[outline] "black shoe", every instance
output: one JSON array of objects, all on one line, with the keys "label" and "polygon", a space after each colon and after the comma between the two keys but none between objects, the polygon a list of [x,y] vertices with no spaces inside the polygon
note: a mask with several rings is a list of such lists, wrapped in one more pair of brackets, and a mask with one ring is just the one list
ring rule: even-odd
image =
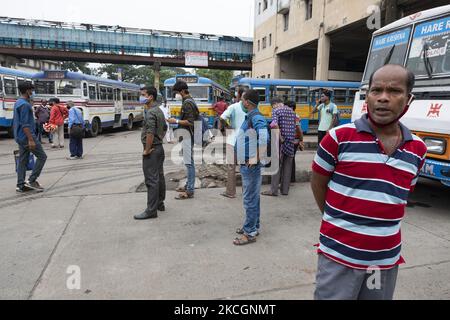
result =
[{"label": "black shoe", "polygon": [[19,193],[24,193],[33,191],[35,190],[26,185],[24,185],[20,187],[16,187],[16,192]]},{"label": "black shoe", "polygon": [[134,218],[136,220],[140,220],[153,219],[158,217],[157,212],[151,213],[146,212],[148,211],[144,211],[144,212],[138,215],[135,215]]},{"label": "black shoe", "polygon": [[157,210],[161,212],[164,212],[165,211],[165,207],[164,203],[162,203],[158,206]]}]

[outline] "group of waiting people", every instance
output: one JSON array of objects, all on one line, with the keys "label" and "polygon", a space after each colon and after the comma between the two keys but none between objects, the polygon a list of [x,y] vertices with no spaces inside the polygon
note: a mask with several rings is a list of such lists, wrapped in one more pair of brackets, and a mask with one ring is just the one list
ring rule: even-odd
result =
[{"label": "group of waiting people", "polygon": [[[406,113],[413,98],[414,74],[402,66],[386,65],[371,74],[366,100],[368,113],[353,123],[335,127],[333,123],[337,117],[337,109],[330,101],[330,93],[324,93],[321,104],[314,108],[313,112],[321,112],[319,147],[312,166],[311,188],[322,217],[318,250],[319,258],[314,299],[392,299],[396,283],[398,268],[404,261],[401,255],[401,236],[400,223],[404,215],[409,191],[413,191],[428,149],[421,139],[411,133],[399,120]],[[296,136],[298,120],[289,104],[274,99],[273,121],[269,125],[258,109],[259,98],[256,90],[239,91],[240,101],[230,106],[222,113],[221,118],[232,131],[227,137],[228,186],[224,196],[234,198],[233,177],[236,165],[240,165],[245,215],[244,225],[235,231],[240,235],[233,240],[234,245],[244,245],[256,242],[260,228],[260,198],[262,155],[269,142],[269,127],[280,129],[271,139],[276,139],[279,150],[280,169],[273,179],[271,190],[262,194],[274,195],[279,190],[278,177],[281,177],[281,192],[286,192],[288,173],[296,150],[303,148],[301,135]],[[145,179],[148,190],[148,208],[135,219],[157,218],[157,210],[164,210],[165,189],[163,169],[164,153],[162,142],[166,129],[164,116],[155,102],[157,95],[155,88],[143,88],[141,94],[146,104],[146,113],[142,135]],[[185,82],[177,82],[172,91],[181,95],[183,100],[180,119],[168,119],[168,123],[177,123],[191,135],[199,113]],[[187,139],[183,139],[183,154],[188,173],[187,182],[177,199],[193,199],[195,171],[192,157],[193,139]],[[250,147],[251,141],[249,132],[252,128],[257,133],[253,136],[260,152]],[[377,285],[370,283],[375,277]]]},{"label": "group of waiting people", "polygon": [[[85,126],[82,113],[80,109],[75,107],[73,102],[69,101],[66,106],[62,105],[58,98],[52,98],[48,101],[42,100],[40,105],[34,109],[32,104],[34,96],[34,87],[31,83],[26,82],[19,84],[18,88],[21,96],[15,104],[13,124],[15,140],[19,148],[19,157],[17,165],[17,181],[16,192],[21,193],[32,191],[37,191],[41,192],[45,190],[37,180],[39,177],[46,162],[47,156],[42,146],[42,136],[46,131],[52,148],[64,148],[64,123],[68,117],[68,124],[70,140],[70,155],[69,160],[82,159],[83,155],[83,150],[82,135],[75,135],[70,133],[76,126],[81,127],[84,133]],[[28,181],[26,177],[27,166],[29,162],[30,152],[37,158]]]}]

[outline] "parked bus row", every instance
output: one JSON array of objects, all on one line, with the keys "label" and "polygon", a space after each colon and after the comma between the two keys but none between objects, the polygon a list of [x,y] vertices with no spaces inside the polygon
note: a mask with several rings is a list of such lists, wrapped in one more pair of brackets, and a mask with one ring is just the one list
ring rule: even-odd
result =
[{"label": "parked bus row", "polygon": [[82,110],[83,116],[89,135],[94,137],[101,133],[102,129],[110,127],[115,128],[125,126],[131,131],[135,123],[143,120],[143,107],[139,102],[140,89],[138,85],[67,71],[45,71],[34,74],[7,68],[0,68],[0,129],[7,130],[8,134],[12,137],[13,106],[19,97],[18,86],[21,81],[30,81],[34,83],[36,93],[33,104],[37,105],[43,98],[47,100],[54,97],[58,97],[63,105],[71,100],[74,105]]}]

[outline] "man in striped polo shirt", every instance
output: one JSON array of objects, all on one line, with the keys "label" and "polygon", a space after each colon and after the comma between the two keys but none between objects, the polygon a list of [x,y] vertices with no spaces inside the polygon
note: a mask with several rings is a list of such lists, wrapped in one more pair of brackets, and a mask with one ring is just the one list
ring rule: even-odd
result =
[{"label": "man in striped polo shirt", "polygon": [[401,236],[400,223],[404,215],[409,192],[414,188],[427,151],[425,144],[400,123],[399,119],[405,114],[413,98],[411,93],[414,85],[414,74],[402,66],[396,65],[386,65],[374,72],[370,79],[366,99],[368,114],[363,116],[354,123],[341,126],[330,130],[321,143],[313,163],[313,173],[311,185],[316,201],[323,215],[318,251],[319,255],[316,283],[315,299],[344,299],[348,300],[361,299],[393,299],[399,264],[405,262],[400,254],[401,248]]}]

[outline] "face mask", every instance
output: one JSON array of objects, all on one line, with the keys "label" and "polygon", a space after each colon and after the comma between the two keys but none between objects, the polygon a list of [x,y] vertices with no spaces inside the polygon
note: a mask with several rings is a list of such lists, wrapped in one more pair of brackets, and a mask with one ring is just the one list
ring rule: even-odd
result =
[{"label": "face mask", "polygon": [[248,110],[245,106],[242,101],[240,102],[242,110],[246,113],[248,113]]},{"label": "face mask", "polygon": [[36,95],[35,91],[32,91],[32,93],[30,97],[28,98],[33,99],[34,99]]},{"label": "face mask", "polygon": [[181,94],[176,94],[175,96],[175,100],[182,100],[182,98]]},{"label": "face mask", "polygon": [[414,95],[411,94],[411,96],[407,104],[404,109],[404,110],[397,118],[390,122],[386,124],[381,124],[377,122],[373,119],[369,110],[369,108],[367,108],[367,111],[368,117],[372,124],[374,124],[376,127],[381,128],[388,126],[400,120],[407,112],[408,111],[411,104],[414,100],[415,99]]},{"label": "face mask", "polygon": [[149,102],[149,98],[142,96],[140,96],[139,101],[141,104],[147,104]]}]

